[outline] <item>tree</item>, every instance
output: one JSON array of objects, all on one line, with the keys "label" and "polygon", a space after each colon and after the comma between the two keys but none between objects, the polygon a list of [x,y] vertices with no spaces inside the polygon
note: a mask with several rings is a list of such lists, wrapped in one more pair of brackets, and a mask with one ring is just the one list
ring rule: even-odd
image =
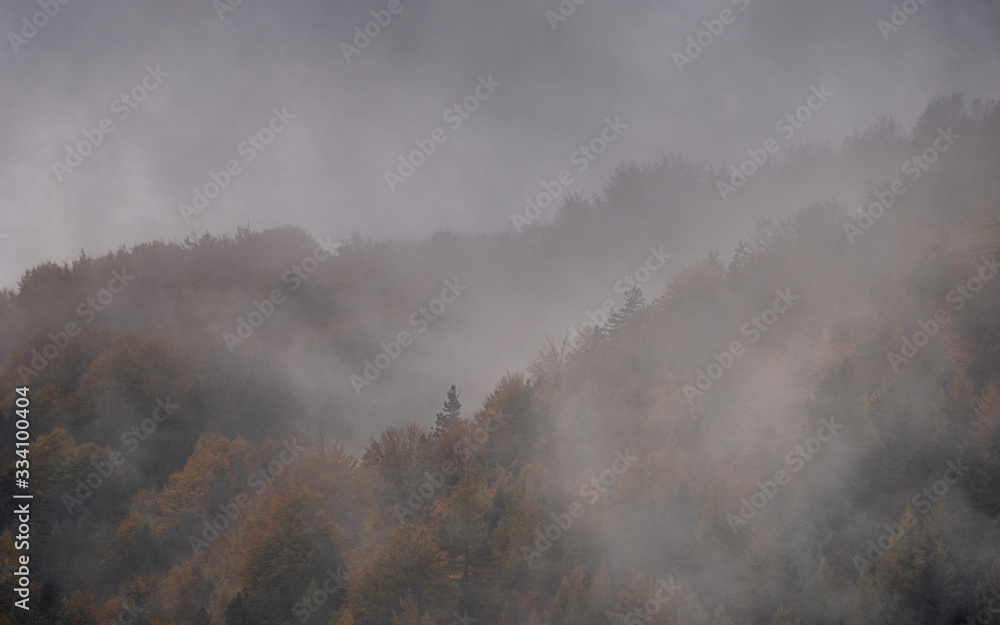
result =
[{"label": "tree", "polygon": [[205,607],[203,605],[198,611],[192,618],[191,621],[192,625],[212,625],[211,619]]},{"label": "tree", "polygon": [[437,417],[435,429],[435,436],[438,436],[445,429],[450,428],[457,424],[461,413],[461,404],[458,399],[458,395],[456,391],[456,386],[453,384],[447,394],[447,399],[444,405],[444,412],[437,413]]},{"label": "tree", "polygon": [[111,539],[109,547],[102,560],[102,564],[106,566],[113,579],[124,581],[139,574],[152,572],[163,565],[166,560],[157,536],[147,520],[133,511],[126,519],[121,522]]},{"label": "tree", "polygon": [[753,255],[753,251],[750,246],[742,237],[738,242],[737,246],[734,252],[733,258],[728,267],[727,272],[727,276],[732,284],[738,284],[752,261]]},{"label": "tree", "polygon": [[405,596],[410,592],[420,613],[427,612],[433,620],[454,609],[457,586],[448,574],[446,562],[438,556],[440,548],[422,528],[403,522],[391,529],[386,543],[376,548],[351,578],[347,591],[347,611],[341,622],[389,624]]},{"label": "tree", "polygon": [[[615,603],[612,609],[607,611],[607,616],[611,618],[612,622],[627,623],[646,623],[650,625],[665,625],[673,621],[667,616],[676,612],[670,601],[665,604],[654,599],[658,590],[655,583],[646,579],[644,574],[633,571],[624,587],[618,592]],[[651,610],[646,610],[647,602],[653,599],[650,604]]]},{"label": "tree", "polygon": [[531,380],[537,384],[547,380],[550,384],[558,381],[565,365],[572,345],[571,337],[567,335],[560,343],[556,343],[550,336],[546,336],[546,345],[538,350],[538,354],[530,363],[528,371]]},{"label": "tree", "polygon": [[733,622],[722,603],[719,603],[716,608],[711,625],[733,625]]},{"label": "tree", "polygon": [[971,446],[982,460],[987,461],[994,457],[996,447],[995,443],[1000,437],[1000,385],[994,382],[987,387],[974,411],[975,415],[974,424],[976,435]]},{"label": "tree", "polygon": [[254,625],[255,620],[251,618],[252,612],[249,607],[246,589],[243,589],[230,601],[226,609],[225,621],[225,625]]},{"label": "tree", "polygon": [[590,578],[583,566],[577,566],[562,580],[549,607],[548,622],[554,625],[595,625],[605,620],[601,617],[593,597]]},{"label": "tree", "polygon": [[[473,469],[464,474],[452,492],[440,517],[439,538],[441,546],[452,558],[452,562],[459,565],[463,597],[467,602],[469,594],[470,571],[480,569],[489,557],[488,530],[484,516],[491,509],[492,496],[482,483],[482,479]],[[462,604],[459,609],[471,607]]]},{"label": "tree", "polygon": [[612,312],[607,323],[603,329],[603,333],[609,338],[626,326],[642,312],[646,307],[642,290],[639,286],[633,285],[625,293],[626,297],[622,307]]},{"label": "tree", "polygon": [[[344,540],[341,530],[332,521],[324,509],[319,495],[296,485],[270,499],[261,519],[251,532],[244,547],[244,559],[241,569],[247,599],[253,603],[255,616],[268,623],[281,623],[292,611],[296,596],[300,598],[311,580],[322,579],[328,570],[335,570],[343,564],[341,551]],[[339,606],[341,597],[338,593],[324,608],[333,609]]]},{"label": "tree", "polygon": [[377,490],[385,502],[394,503],[405,500],[410,490],[418,487],[425,478],[424,473],[432,468],[434,448],[433,441],[427,437],[425,428],[417,424],[410,423],[400,427],[389,427],[383,432],[378,440],[373,440],[362,456],[362,466],[373,474],[379,482]]},{"label": "tree", "polygon": [[411,591],[407,591],[406,595],[400,601],[401,612],[397,613],[393,611],[392,625],[432,625],[429,615],[425,612],[421,618],[419,607]]},{"label": "tree", "polygon": [[42,586],[38,606],[39,614],[42,622],[55,623],[64,621],[64,611],[61,600],[59,586],[54,580],[46,580]]}]

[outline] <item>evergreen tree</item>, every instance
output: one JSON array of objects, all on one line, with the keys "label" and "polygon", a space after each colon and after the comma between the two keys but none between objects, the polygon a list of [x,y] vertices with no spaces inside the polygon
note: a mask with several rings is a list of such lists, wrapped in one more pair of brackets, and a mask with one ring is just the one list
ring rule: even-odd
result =
[{"label": "evergreen tree", "polygon": [[230,601],[226,609],[225,620],[225,625],[253,625],[254,621],[251,617],[252,614],[248,602],[246,589],[243,589]]},{"label": "evergreen tree", "polygon": [[191,621],[192,625],[212,625],[210,616],[207,611],[203,605],[198,611],[192,618]]},{"label": "evergreen tree", "polygon": [[606,337],[610,337],[626,326],[644,310],[646,306],[642,290],[639,286],[633,285],[625,293],[625,300],[621,308],[613,311],[603,329],[603,333]]},{"label": "evergreen tree", "polygon": [[441,431],[455,426],[460,418],[461,404],[458,399],[458,395],[456,391],[456,386],[453,384],[447,394],[447,400],[444,405],[443,412],[437,413],[436,417],[435,436],[440,435]]},{"label": "evergreen tree", "polygon": [[61,601],[60,592],[57,582],[53,580],[46,580],[42,586],[38,606],[38,610],[41,622],[53,624],[64,621],[64,612]]}]

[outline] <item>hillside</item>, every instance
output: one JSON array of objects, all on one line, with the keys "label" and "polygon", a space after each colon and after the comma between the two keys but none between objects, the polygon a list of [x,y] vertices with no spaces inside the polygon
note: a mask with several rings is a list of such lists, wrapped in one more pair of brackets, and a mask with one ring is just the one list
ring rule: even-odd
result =
[{"label": "hillside", "polygon": [[[0,421],[5,441],[16,439],[18,396],[31,398],[32,621],[76,625],[97,623],[402,625],[465,622],[484,624],[962,623],[990,611],[1000,595],[1000,270],[1000,105],[955,95],[936,98],[908,133],[886,118],[832,149],[806,145],[762,169],[733,200],[720,204],[718,187],[732,172],[670,156],[652,164],[623,163],[598,197],[566,197],[556,219],[519,233],[474,236],[444,231],[416,242],[313,235],[294,227],[141,244],[104,255],[36,266],[0,298]],[[13,520],[18,456],[6,445],[1,454],[4,518]],[[17,569],[14,521],[0,535],[0,565]],[[737,231],[744,237],[727,259],[707,244]],[[5,605],[0,624],[29,621]],[[506,371],[528,345],[538,355]],[[578,327],[589,318],[601,324],[569,333],[549,328]]]}]

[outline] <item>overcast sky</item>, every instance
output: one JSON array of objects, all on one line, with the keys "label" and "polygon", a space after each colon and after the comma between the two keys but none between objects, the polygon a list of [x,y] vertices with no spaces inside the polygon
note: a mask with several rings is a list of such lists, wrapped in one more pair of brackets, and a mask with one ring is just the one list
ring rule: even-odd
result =
[{"label": "overcast sky", "polygon": [[[257,229],[292,223],[318,236],[347,237],[353,229],[372,236],[412,237],[447,228],[473,233],[512,230],[510,215],[570,163],[570,153],[599,136],[608,117],[629,128],[576,180],[572,190],[596,194],[619,159],[649,161],[672,151],[717,164],[773,137],[775,120],[804,103],[813,85],[835,93],[796,136],[836,140],[887,112],[909,127],[933,94],[959,89],[974,97],[1000,97],[1000,7],[994,0],[927,1],[886,39],[877,22],[893,15],[891,1],[727,0],[670,2],[587,0],[553,29],[545,11],[559,12],[559,0],[403,0],[390,20],[349,63],[343,49],[389,0],[247,0],[218,17],[221,0],[73,0],[43,20],[37,0],[5,0],[1,6],[0,95],[0,286],[13,287],[24,269],[45,260],[72,260],[83,247],[91,255],[153,239],[180,240],[190,233],[227,233],[246,223]],[[447,139],[392,192],[383,175],[439,127]],[[210,205],[186,223],[178,209],[234,159],[240,172]],[[673,56],[727,8],[730,23],[681,73]],[[67,165],[67,145],[85,141],[83,130],[98,130],[106,118],[114,127],[73,170],[54,171],[53,161]],[[481,77],[500,83],[454,131],[444,112],[474,93]],[[295,116],[261,153],[239,144],[269,125],[275,108]],[[121,95],[144,83],[156,87],[124,117]],[[33,15],[42,28],[24,27]]]}]

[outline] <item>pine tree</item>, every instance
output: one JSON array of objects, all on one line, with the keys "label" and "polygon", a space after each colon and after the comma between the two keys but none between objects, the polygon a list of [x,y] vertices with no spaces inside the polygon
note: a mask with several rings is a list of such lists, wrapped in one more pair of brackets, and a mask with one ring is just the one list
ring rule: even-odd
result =
[{"label": "pine tree", "polygon": [[437,413],[437,417],[435,429],[435,436],[439,436],[442,430],[453,427],[457,423],[460,418],[461,403],[459,401],[455,385],[452,385],[447,394],[447,400],[444,405],[444,412]]},{"label": "pine tree", "polygon": [[613,311],[603,329],[603,334],[608,337],[612,336],[617,332],[626,326],[644,310],[646,306],[642,290],[639,286],[633,285],[625,292],[625,300],[621,308]]},{"label": "pine tree", "polygon": [[225,620],[225,625],[252,625],[254,622],[251,616],[251,611],[248,604],[246,589],[243,589],[230,601],[226,609]]},{"label": "pine tree", "polygon": [[47,580],[42,586],[39,600],[38,609],[41,622],[51,623],[62,622],[64,619],[64,610],[61,602],[60,591],[57,583],[53,580]]},{"label": "pine tree", "polygon": [[728,266],[727,273],[727,277],[731,284],[737,285],[742,279],[747,269],[752,261],[753,251],[748,242],[741,238],[738,242],[732,260]]},{"label": "pine tree", "polygon": [[191,621],[192,625],[212,625],[211,619],[205,607],[203,605],[192,618]]}]

